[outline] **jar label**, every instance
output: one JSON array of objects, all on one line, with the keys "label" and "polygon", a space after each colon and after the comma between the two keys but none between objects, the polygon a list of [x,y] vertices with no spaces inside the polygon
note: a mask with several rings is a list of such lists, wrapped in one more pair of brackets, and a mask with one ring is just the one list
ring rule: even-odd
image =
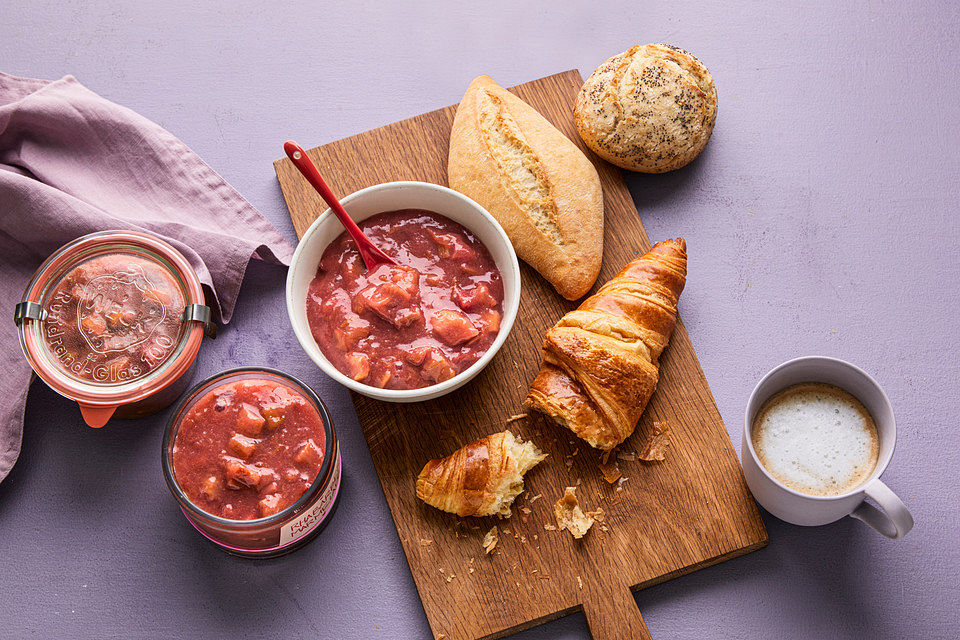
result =
[{"label": "jar label", "polygon": [[280,531],[279,548],[289,544],[309,533],[326,519],[336,501],[340,486],[341,478],[341,458],[338,447],[335,453],[335,466],[332,473],[333,479],[324,490],[317,502],[295,518],[281,527]]}]

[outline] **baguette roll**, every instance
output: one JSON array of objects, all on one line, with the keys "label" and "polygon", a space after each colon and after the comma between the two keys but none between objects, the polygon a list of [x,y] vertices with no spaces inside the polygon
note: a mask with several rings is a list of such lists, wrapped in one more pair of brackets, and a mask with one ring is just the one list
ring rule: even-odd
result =
[{"label": "baguette roll", "polygon": [[480,76],[472,82],[458,108],[451,133],[448,166],[448,185],[484,206],[503,226],[519,257],[539,272],[568,300],[578,299],[590,290],[599,273],[603,246],[603,206],[601,186],[596,169],[580,149],[530,106],[486,76]]}]

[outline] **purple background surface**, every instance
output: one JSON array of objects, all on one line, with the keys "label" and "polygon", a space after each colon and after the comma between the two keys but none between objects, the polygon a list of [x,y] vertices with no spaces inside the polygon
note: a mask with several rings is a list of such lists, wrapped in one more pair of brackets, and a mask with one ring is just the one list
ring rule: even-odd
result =
[{"label": "purple background surface", "polygon": [[[709,66],[719,89],[717,130],[701,159],[683,170],[660,176],[628,175],[632,194],[651,238],[687,237],[691,271],[680,309],[735,446],[739,449],[744,401],[760,375],[783,360],[810,353],[844,357],[875,375],[891,396],[901,426],[896,456],[883,478],[910,506],[918,525],[903,541],[890,541],[850,518],[812,530],[788,525],[764,513],[771,540],[766,549],[638,593],[637,600],[656,638],[955,638],[960,622],[958,522],[960,276],[957,106],[960,102],[960,14],[955,3],[813,3],[773,9],[771,3],[689,2],[653,6],[616,2],[514,7],[508,3],[452,9],[445,3],[290,3],[181,1],[158,3],[4,1],[0,7],[0,68],[9,73],[49,79],[72,73],[88,87],[160,123],[191,146],[293,240],[294,236],[271,165],[286,138],[320,144],[458,101],[471,78],[484,72],[507,86],[573,67],[585,76],[604,59],[637,43],[665,41],[691,50]],[[29,398],[22,457],[0,489],[0,637],[421,638],[430,633],[347,393],[320,373],[295,344],[282,306],[283,269],[257,263],[249,271],[232,324],[201,352],[198,376],[243,364],[273,365],[309,381],[327,402],[338,426],[345,466],[343,501],[330,527],[308,548],[281,560],[250,563],[211,549],[185,522],[165,487],[159,466],[161,430],[168,413],[95,431],[83,426],[77,408],[36,383]],[[581,613],[515,636],[524,640],[589,637]]]}]

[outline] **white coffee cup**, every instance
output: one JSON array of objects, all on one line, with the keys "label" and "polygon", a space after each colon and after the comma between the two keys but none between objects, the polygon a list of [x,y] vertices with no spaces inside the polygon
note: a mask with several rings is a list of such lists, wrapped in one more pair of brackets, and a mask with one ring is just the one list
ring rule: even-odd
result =
[{"label": "white coffee cup", "polygon": [[[888,397],[874,379],[860,368],[839,359],[819,356],[808,356],[787,361],[767,373],[754,388],[747,403],[741,452],[742,465],[746,481],[758,503],[776,517],[796,525],[813,526],[827,524],[848,515],[862,521],[889,538],[900,539],[913,528],[913,518],[903,502],[879,479],[892,457],[896,440],[896,428],[893,411]],[[752,430],[757,413],[770,397],[789,386],[805,382],[824,383],[841,388],[856,397],[873,417],[879,435],[879,454],[876,467],[866,481],[849,491],[838,495],[822,496],[809,495],[787,487],[770,474],[759,461],[753,445]],[[867,502],[869,497],[880,509]]]}]

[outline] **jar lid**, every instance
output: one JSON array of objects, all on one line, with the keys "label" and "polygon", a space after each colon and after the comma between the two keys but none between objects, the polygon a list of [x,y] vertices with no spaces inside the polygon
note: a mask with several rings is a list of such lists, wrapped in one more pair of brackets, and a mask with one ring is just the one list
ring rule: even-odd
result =
[{"label": "jar lid", "polygon": [[213,327],[198,276],[187,260],[173,246],[145,232],[109,231],[86,235],[56,250],[34,274],[15,313],[22,349],[36,374],[55,391],[80,403],[85,420],[92,426],[103,426],[117,406],[145,399],[183,375],[195,358],[206,327]]}]

